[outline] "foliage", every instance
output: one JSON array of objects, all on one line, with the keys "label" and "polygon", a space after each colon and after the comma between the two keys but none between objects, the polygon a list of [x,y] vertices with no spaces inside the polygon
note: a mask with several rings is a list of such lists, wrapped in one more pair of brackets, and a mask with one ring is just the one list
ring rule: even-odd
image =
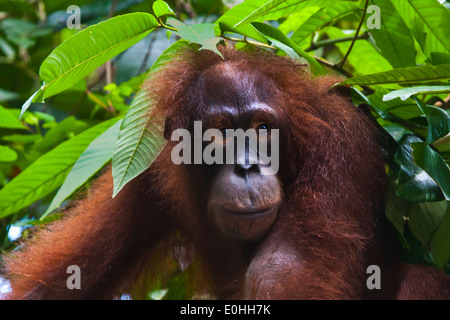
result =
[{"label": "foliage", "polygon": [[[354,104],[368,106],[385,134],[386,170],[389,183],[386,212],[404,247],[403,259],[413,263],[424,263],[450,271],[450,115],[450,2],[433,0],[247,0],[235,6],[232,0],[182,0],[173,2],[133,0],[28,1],[24,0],[10,1],[0,0],[0,239],[3,250],[13,247],[8,233],[13,226],[28,226],[46,222],[43,218],[87,187],[94,176],[112,159],[115,194],[127,183],[151,165],[163,146],[162,120],[147,110],[153,103],[139,88],[144,79],[167,62],[180,47],[190,46],[219,53],[216,46],[222,42],[235,41],[238,46],[252,45],[308,63],[313,74],[338,73],[348,78],[341,85],[351,85]],[[66,24],[74,12],[65,12],[69,4],[80,5],[81,27],[70,30]]]}]

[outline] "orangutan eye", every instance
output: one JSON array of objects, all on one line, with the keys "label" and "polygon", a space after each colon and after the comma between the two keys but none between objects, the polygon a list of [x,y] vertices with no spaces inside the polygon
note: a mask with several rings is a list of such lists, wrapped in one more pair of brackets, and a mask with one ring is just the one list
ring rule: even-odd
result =
[{"label": "orangutan eye", "polygon": [[224,138],[225,138],[230,129],[231,128],[226,127],[222,127],[218,129],[222,134]]},{"label": "orangutan eye", "polygon": [[[265,134],[263,133],[268,134],[270,131],[270,126],[266,123],[262,123],[260,124],[259,124],[257,128],[257,132],[260,134]],[[264,130],[263,132],[259,132],[262,130]]]}]

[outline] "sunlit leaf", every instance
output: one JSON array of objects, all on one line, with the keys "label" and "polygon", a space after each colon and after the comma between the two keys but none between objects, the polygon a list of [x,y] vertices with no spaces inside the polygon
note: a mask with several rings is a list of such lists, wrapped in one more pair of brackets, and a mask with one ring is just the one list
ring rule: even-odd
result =
[{"label": "sunlit leaf", "polygon": [[215,25],[211,23],[207,23],[191,25],[189,26],[178,20],[170,17],[167,21],[167,24],[179,30],[177,31],[172,31],[173,33],[190,42],[196,43],[201,45],[200,50],[205,49],[210,50],[218,54],[223,58],[222,54],[217,50],[217,44],[223,40],[219,37],[216,37],[215,32]]},{"label": "sunlit leaf", "polygon": [[[164,120],[155,114],[153,101],[149,96],[145,89],[140,89],[132,102],[128,111],[123,119],[119,133],[118,140],[115,146],[112,161],[112,171],[114,182],[114,186],[113,197],[129,182],[149,167],[157,157],[166,143],[163,134],[163,128]],[[148,76],[150,77],[165,64],[173,58],[174,54],[178,52],[181,48],[186,47],[188,42],[180,39],[163,52],[151,68]]]},{"label": "sunlit leaf", "polygon": [[307,20],[294,32],[290,38],[293,41],[298,44],[308,37],[308,36],[316,31],[323,26],[328,24],[332,21],[336,19],[340,18],[353,12],[359,8],[358,4],[354,2],[346,1],[333,3],[315,13]]},{"label": "sunlit leaf", "polygon": [[361,76],[353,77],[348,79],[341,83],[343,85],[373,85],[393,83],[398,83],[402,84],[422,82],[439,81],[450,79],[450,64],[442,64],[444,65],[432,66],[423,66],[403,68]]},{"label": "sunlit leaf", "polygon": [[334,1],[330,0],[254,0],[252,1],[246,1],[234,7],[225,14],[232,15],[241,19],[241,20],[236,26],[251,22],[269,20],[274,20],[292,13],[297,12],[307,7],[313,6],[320,7],[325,7]]},{"label": "sunlit leaf", "polygon": [[158,0],[153,3],[153,11],[156,17],[159,18],[163,16],[171,15],[175,16],[175,14],[174,12],[166,2],[161,0]]},{"label": "sunlit leaf", "polygon": [[101,65],[115,56],[133,45],[142,39],[156,27],[158,23],[153,15],[147,13],[137,12],[114,17],[108,20],[89,27],[77,33],[65,41],[51,52],[41,65],[39,74],[44,84],[22,107],[22,113],[27,109],[31,102],[41,102],[45,98],[52,96],[65,90],[76,84],[80,80]]},{"label": "sunlit leaf", "polygon": [[416,52],[414,44],[414,39],[411,32],[402,19],[390,0],[370,0],[369,4],[374,4],[380,8],[380,29],[371,29],[370,32],[383,56],[389,61],[394,68],[409,67],[415,65],[415,58]]},{"label": "sunlit leaf", "polygon": [[119,129],[122,121],[120,120],[113,125],[103,133],[93,140],[75,163],[70,172],[41,219],[44,219],[49,213],[58,208],[60,204],[97,172],[111,159],[114,147],[117,140]]},{"label": "sunlit leaf", "polygon": [[399,13],[405,23],[409,28],[422,49],[424,53],[433,64],[439,64],[450,63],[450,11],[437,1],[431,0],[390,0]]},{"label": "sunlit leaf", "polygon": [[254,22],[253,24],[257,30],[264,34],[266,37],[275,39],[286,45],[291,48],[300,56],[306,59],[309,63],[312,69],[313,73],[318,74],[325,74],[323,69],[313,56],[307,53],[297,45],[290,39],[279,30],[269,25],[264,23]]},{"label": "sunlit leaf", "polygon": [[11,162],[16,160],[17,158],[17,154],[14,150],[7,146],[0,145],[0,162]]}]

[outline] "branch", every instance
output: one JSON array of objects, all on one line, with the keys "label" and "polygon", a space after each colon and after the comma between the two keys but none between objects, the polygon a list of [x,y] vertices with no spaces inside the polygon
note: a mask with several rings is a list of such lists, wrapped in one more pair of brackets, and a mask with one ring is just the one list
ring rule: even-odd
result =
[{"label": "branch", "polygon": [[346,54],[342,60],[338,64],[340,68],[342,68],[346,61],[349,55],[358,36],[360,30],[364,21],[364,20],[368,5],[368,0],[365,0],[364,10],[360,21],[356,31],[355,35],[351,44]]},{"label": "branch", "polygon": [[[351,37],[347,37],[335,39],[331,39],[320,41],[316,43],[311,43],[310,47],[309,47],[304,51],[310,51],[315,50],[321,47],[327,46],[328,45],[332,45],[336,43],[338,43],[350,41],[354,39],[354,36],[349,36]],[[369,37],[369,33],[365,32],[357,37],[357,40],[362,39],[368,39]]]}]

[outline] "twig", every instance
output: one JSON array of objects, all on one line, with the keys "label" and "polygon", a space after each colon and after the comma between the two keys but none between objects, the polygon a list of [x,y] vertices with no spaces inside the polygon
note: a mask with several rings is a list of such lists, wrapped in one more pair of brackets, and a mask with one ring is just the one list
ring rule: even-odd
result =
[{"label": "twig", "polygon": [[152,36],[151,37],[149,45],[145,54],[144,58],[138,71],[136,76],[137,76],[144,72],[145,66],[150,56],[152,50],[153,44],[156,38],[156,32],[153,32]]},{"label": "twig", "polygon": [[361,19],[357,28],[356,31],[355,35],[345,56],[344,57],[338,64],[339,67],[342,68],[346,61],[349,55],[358,36],[360,30],[364,21],[364,20],[368,5],[368,0],[365,0],[364,10],[363,11]]},{"label": "twig", "polygon": [[[354,39],[354,36],[350,36],[352,37],[347,37],[335,39],[329,39],[317,42],[318,43],[311,43],[310,47],[304,50],[306,51],[310,51],[318,49],[318,48],[337,43],[345,42],[350,41]],[[368,39],[370,35],[366,32],[357,37],[357,40],[362,39]]]},{"label": "twig", "polygon": [[[108,84],[112,83],[112,67],[111,60],[108,60],[106,63],[106,84]],[[118,0],[113,0],[108,15],[108,19],[112,17],[114,13]]]}]

